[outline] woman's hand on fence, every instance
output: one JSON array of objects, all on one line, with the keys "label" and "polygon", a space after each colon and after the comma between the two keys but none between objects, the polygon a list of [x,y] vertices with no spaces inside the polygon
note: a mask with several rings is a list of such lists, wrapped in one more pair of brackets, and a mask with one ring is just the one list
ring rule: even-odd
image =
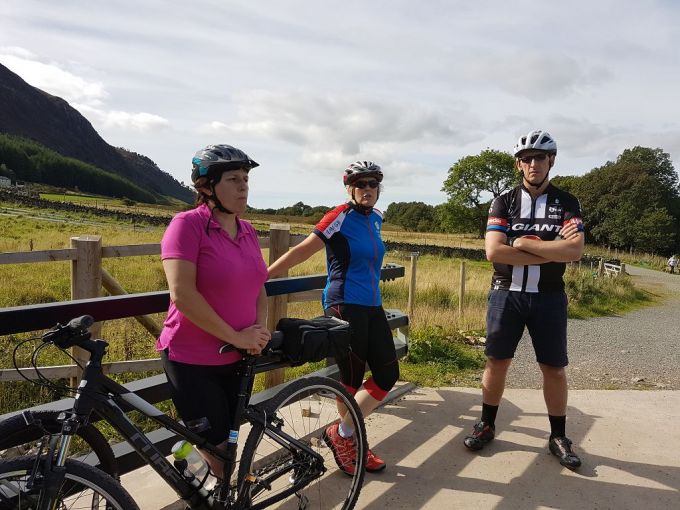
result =
[{"label": "woman's hand on fence", "polygon": [[245,351],[249,354],[254,355],[260,354],[262,350],[267,344],[271,337],[269,330],[261,325],[255,324],[238,332],[231,343],[236,347]]}]

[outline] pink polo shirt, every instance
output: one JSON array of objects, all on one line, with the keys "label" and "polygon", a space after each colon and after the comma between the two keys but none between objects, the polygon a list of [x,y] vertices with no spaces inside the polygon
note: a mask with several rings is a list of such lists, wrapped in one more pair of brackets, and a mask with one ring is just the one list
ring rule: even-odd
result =
[{"label": "pink polo shirt", "polygon": [[[248,222],[238,219],[239,230],[236,239],[232,239],[210,215],[210,209],[204,204],[192,210],[177,214],[170,223],[161,242],[161,259],[185,259],[196,266],[196,288],[220,317],[235,330],[239,331],[254,324],[256,320],[256,306],[258,295],[267,278],[267,269],[260,250],[256,232]],[[217,349],[225,343],[195,325],[180,312],[171,300],[164,327],[156,345],[158,351],[168,349],[169,360],[198,365],[220,365],[236,362],[241,356],[237,353],[219,354]],[[209,220],[209,236],[205,231]]]}]

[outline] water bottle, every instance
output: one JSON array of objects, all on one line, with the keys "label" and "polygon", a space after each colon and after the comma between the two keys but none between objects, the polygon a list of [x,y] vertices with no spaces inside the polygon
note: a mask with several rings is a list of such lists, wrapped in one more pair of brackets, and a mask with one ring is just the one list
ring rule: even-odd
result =
[{"label": "water bottle", "polygon": [[196,449],[187,440],[183,440],[176,443],[171,450],[174,460],[175,467],[179,470],[192,485],[199,487],[204,478],[208,475],[202,487],[208,491],[212,489],[216,482],[216,478],[209,474],[209,466]]}]

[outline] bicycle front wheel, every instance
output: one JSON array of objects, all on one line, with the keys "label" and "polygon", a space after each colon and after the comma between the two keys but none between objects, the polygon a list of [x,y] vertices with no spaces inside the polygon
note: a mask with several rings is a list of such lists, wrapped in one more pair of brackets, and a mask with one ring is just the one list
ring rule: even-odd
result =
[{"label": "bicycle front wheel", "polygon": [[[254,424],[245,444],[238,474],[239,483],[245,481],[244,487],[248,491],[246,503],[256,508],[278,508],[274,503],[279,503],[282,507],[288,502],[307,502],[307,508],[332,509],[352,509],[356,504],[364,479],[367,450],[366,432],[362,414],[357,404],[340,383],[331,379],[322,377],[309,377],[293,381],[270,400],[258,407],[260,411],[266,414],[270,429],[276,430],[278,422],[282,431],[306,445],[323,459],[323,466],[298,449],[283,446],[268,436],[261,425]],[[337,402],[344,403],[354,431],[353,439],[345,442],[343,452],[331,447],[327,428],[339,422]],[[345,470],[341,470],[336,460],[340,453]]]},{"label": "bicycle front wheel", "polygon": [[[65,464],[64,479],[57,493],[57,502],[54,508],[65,509],[139,510],[138,506],[124,488],[115,480],[98,469],[78,461],[68,459]],[[29,510],[37,508],[43,494],[40,484],[41,472],[44,460],[40,461],[37,472],[37,476],[32,478],[31,474],[36,464],[36,457],[18,457],[11,460],[0,462],[0,510]],[[36,485],[29,484],[29,480],[37,482]]]}]

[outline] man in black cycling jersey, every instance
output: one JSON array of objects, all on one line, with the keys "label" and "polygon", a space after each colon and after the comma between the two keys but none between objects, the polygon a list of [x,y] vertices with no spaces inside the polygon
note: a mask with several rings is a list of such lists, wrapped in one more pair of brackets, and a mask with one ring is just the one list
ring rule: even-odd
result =
[{"label": "man in black cycling jersey", "polygon": [[494,270],[488,301],[486,354],[487,361],[482,380],[483,405],[481,419],[463,442],[470,450],[479,450],[494,439],[496,414],[504,391],[506,376],[519,341],[526,326],[530,334],[538,363],[543,375],[543,390],[551,428],[549,448],[565,467],[576,470],[582,462],[573,451],[565,432],[567,399],[567,303],[563,278],[567,262],[580,259],[584,246],[583,226],[579,202],[575,197],[551,185],[547,176],[555,161],[557,149],[556,142],[547,132],[536,130],[520,138],[514,148],[517,169],[522,173],[522,184],[496,198],[490,207],[485,244],[487,259],[493,262]]}]

